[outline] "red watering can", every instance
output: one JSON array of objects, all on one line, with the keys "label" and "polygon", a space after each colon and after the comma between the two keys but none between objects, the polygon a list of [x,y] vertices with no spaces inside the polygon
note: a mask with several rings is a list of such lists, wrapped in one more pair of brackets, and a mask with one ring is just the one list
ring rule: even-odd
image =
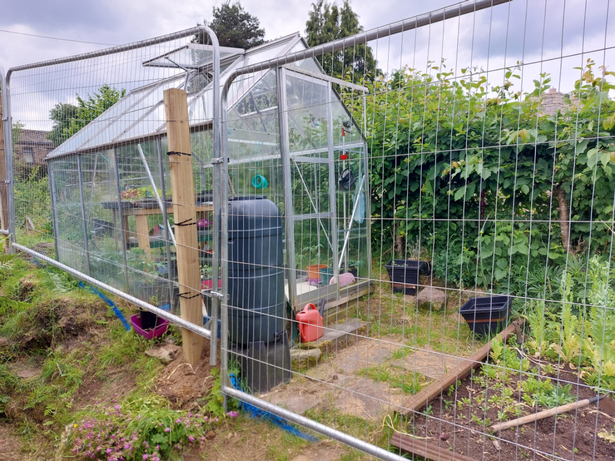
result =
[{"label": "red watering can", "polygon": [[299,323],[299,330],[302,342],[309,342],[314,341],[323,336],[324,332],[323,325],[323,319],[320,313],[312,303],[308,303],[302,311],[296,314],[296,319]]}]

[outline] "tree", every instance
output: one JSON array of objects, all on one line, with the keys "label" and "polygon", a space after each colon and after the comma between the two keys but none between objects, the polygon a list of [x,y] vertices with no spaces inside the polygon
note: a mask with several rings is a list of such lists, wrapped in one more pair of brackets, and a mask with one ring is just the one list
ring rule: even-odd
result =
[{"label": "tree", "polygon": [[53,127],[47,138],[53,141],[55,147],[57,146],[72,136],[116,103],[125,95],[125,89],[117,90],[105,84],[98,91],[84,100],[77,94],[77,106],[69,103],[58,103],[50,110],[50,117],[54,122]]},{"label": "tree", "polygon": [[[204,21],[216,34],[221,46],[249,49],[264,43],[265,30],[260,27],[259,19],[244,10],[239,1],[232,3],[228,0],[219,7],[213,7],[213,18],[211,22]],[[199,34],[193,38],[193,42],[198,43],[204,43],[209,38],[204,34]]]},{"label": "tree", "polygon": [[[335,40],[354,35],[363,31],[363,27],[359,23],[358,15],[352,10],[349,0],[344,0],[341,8],[335,3],[330,3],[324,0],[320,0],[312,4],[313,8],[306,23],[307,44],[312,47]],[[327,74],[341,78],[349,77],[356,82],[372,81],[377,73],[376,64],[371,47],[361,44],[337,52],[318,57],[319,61]]]},{"label": "tree", "polygon": [[77,117],[79,110],[77,106],[69,103],[58,103],[50,110],[50,119],[54,121],[53,129],[48,133],[46,137],[53,142],[55,148],[70,137],[64,133],[69,131],[71,120]]}]

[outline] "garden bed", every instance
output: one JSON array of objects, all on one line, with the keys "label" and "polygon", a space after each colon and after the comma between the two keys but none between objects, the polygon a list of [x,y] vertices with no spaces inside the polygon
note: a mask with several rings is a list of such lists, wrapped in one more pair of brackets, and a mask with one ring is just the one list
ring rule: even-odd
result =
[{"label": "garden bed", "polygon": [[[580,381],[578,372],[544,362],[546,366],[523,372],[509,372],[503,377],[502,368],[487,364],[444,392],[441,398],[432,402],[423,412],[415,414],[408,424],[408,433],[421,437],[429,437],[431,442],[459,454],[484,459],[546,459],[613,460],[614,444],[606,439],[613,437],[615,419],[597,410],[596,404],[499,432],[491,432],[490,425],[514,419],[563,404],[596,396],[594,389]],[[550,382],[552,387],[545,385],[535,395],[527,391],[539,378],[543,383]],[[559,386],[566,388],[559,399],[554,398],[554,390]],[[537,400],[542,402],[535,407],[530,405]]]}]

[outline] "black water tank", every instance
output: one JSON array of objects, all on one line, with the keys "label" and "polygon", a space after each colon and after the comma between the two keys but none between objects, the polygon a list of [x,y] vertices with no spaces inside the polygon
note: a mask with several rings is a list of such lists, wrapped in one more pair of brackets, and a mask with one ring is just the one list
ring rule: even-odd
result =
[{"label": "black water tank", "polygon": [[247,344],[258,341],[269,342],[285,329],[285,305],[282,230],[281,212],[276,205],[265,197],[251,196],[229,199],[228,232],[228,249],[229,257],[228,274],[229,296],[229,335],[232,342],[239,344]]}]

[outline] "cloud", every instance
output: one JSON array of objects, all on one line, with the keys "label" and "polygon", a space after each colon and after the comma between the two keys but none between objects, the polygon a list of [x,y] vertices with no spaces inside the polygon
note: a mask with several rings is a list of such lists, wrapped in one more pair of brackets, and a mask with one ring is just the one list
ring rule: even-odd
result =
[{"label": "cloud", "polygon": [[[406,65],[426,71],[429,61],[439,63],[443,58],[458,77],[463,67],[477,67],[488,72],[488,79],[494,84],[502,83],[503,73],[497,69],[515,65],[517,61],[524,61],[523,80],[517,83],[522,91],[532,91],[534,78],[541,72],[551,72],[555,87],[570,90],[579,73],[572,68],[581,65],[587,57],[592,57],[601,65],[615,62],[615,52],[607,49],[615,46],[614,12],[609,9],[609,0],[515,0],[510,3],[370,43],[383,70],[388,73]],[[197,0],[183,0],[180,5],[164,0],[101,0],[94,2],[79,0],[23,0],[5,2],[0,20],[0,29],[103,43],[122,44],[162,35],[191,27],[211,16],[213,6],[220,4],[223,0],[207,3]],[[105,46],[58,41],[0,32],[0,61],[4,68],[92,51]],[[303,0],[242,0],[243,8],[260,19],[268,40],[299,31],[303,34],[312,2]],[[65,91],[50,90],[52,78],[45,82],[43,78],[27,90],[29,107],[23,115],[42,121],[53,103],[71,101],[76,92],[84,95],[95,90],[102,81],[121,81],[123,77],[116,69],[125,64],[119,61],[89,80],[74,74],[75,87]],[[409,1],[405,0],[353,0],[352,7],[359,15],[361,24],[368,30],[456,3],[452,0]],[[133,62],[130,67],[137,77],[130,85],[136,85],[148,78],[139,68],[141,62]],[[37,96],[36,91],[46,92],[45,96]],[[592,50],[600,50],[592,55],[586,53]]]}]

